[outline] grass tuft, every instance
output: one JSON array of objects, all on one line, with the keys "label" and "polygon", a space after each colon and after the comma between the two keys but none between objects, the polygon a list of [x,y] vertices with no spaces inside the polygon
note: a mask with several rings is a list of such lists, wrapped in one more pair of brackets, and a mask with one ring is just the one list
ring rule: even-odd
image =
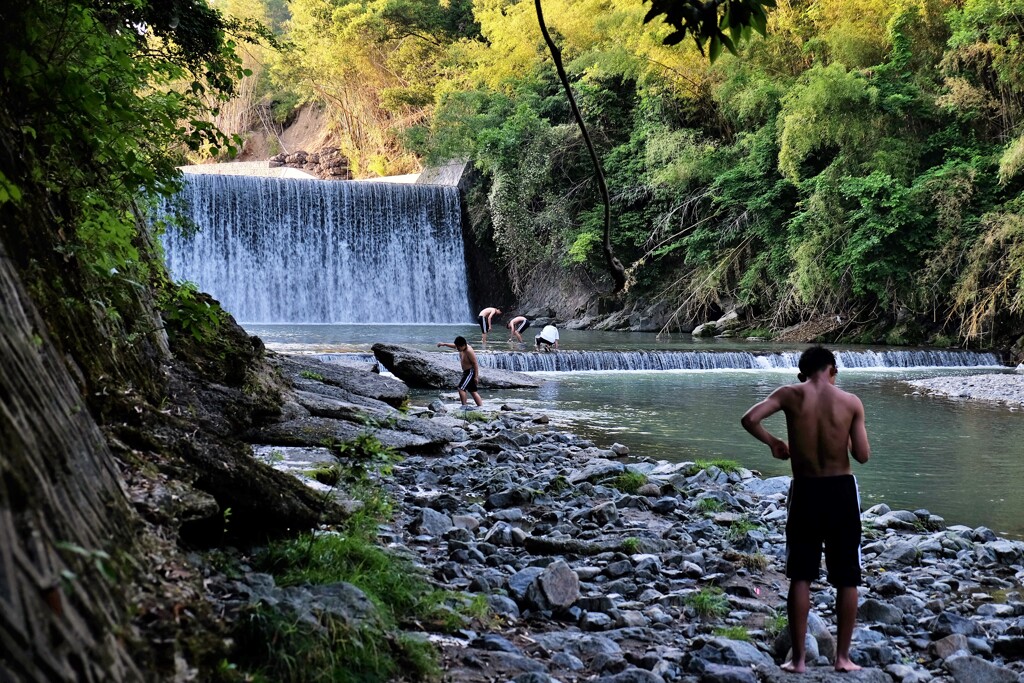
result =
[{"label": "grass tuft", "polygon": [[698,510],[701,512],[710,514],[720,512],[724,509],[724,503],[716,498],[707,497],[702,499],[698,503]]},{"label": "grass tuft", "polygon": [[712,459],[710,460],[696,460],[694,463],[694,473],[715,467],[724,472],[729,473],[737,473],[741,468],[740,462],[726,459]]},{"label": "grass tuft", "polygon": [[713,631],[715,636],[723,637],[728,639],[740,641],[745,641],[749,642],[751,639],[748,631],[743,626],[731,626],[727,627],[716,627]]},{"label": "grass tuft", "polygon": [[617,476],[611,483],[611,486],[625,493],[634,494],[644,485],[648,482],[647,477],[642,473],[630,470],[628,470]]},{"label": "grass tuft", "polygon": [[300,372],[300,376],[307,379],[323,382],[325,378],[320,374],[312,371],[304,370]]},{"label": "grass tuft", "polygon": [[713,619],[727,616],[730,610],[727,596],[718,587],[708,587],[686,596],[684,602],[694,610],[699,617]]}]

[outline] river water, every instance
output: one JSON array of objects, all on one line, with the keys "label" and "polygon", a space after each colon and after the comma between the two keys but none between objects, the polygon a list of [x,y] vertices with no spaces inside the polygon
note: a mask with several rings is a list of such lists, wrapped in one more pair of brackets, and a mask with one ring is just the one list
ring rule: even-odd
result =
[{"label": "river water", "polygon": [[[865,407],[873,458],[865,465],[854,464],[866,507],[878,502],[905,509],[925,508],[953,523],[989,527],[1000,533],[1024,538],[1024,413],[1001,406],[917,396],[901,380],[951,374],[973,374],[1009,371],[995,366],[992,357],[914,354],[901,349],[846,348],[840,358],[839,386],[860,395]],[[744,369],[538,372],[546,382],[540,389],[483,393],[485,399],[545,409],[556,422],[605,446],[617,441],[629,446],[633,454],[674,461],[714,458],[732,459],[767,476],[788,474],[788,464],[772,459],[767,448],[747,435],[739,424],[740,415],[779,385],[797,380],[791,367]],[[247,329],[281,351],[328,353],[345,352],[368,353],[372,342],[387,341],[436,350],[434,343],[462,334],[480,351],[482,365],[516,362],[503,327],[495,329],[486,348],[479,343],[479,330],[470,325],[454,326],[269,326],[247,325]],[[705,352],[731,352],[766,366],[790,364],[791,356],[777,355],[781,351],[796,351],[803,347],[729,340],[701,341],[682,335],[658,340],[654,334],[568,331],[562,331],[561,346],[576,353],[579,362],[610,362],[608,358],[649,358],[651,354],[607,352],[659,351],[671,358],[689,358]],[[784,418],[777,414],[765,423],[778,436],[785,436]],[[922,367],[914,363],[957,363],[960,367]],[[415,398],[425,403],[439,392],[417,392]],[[906,367],[883,367],[879,364],[910,365]]]}]

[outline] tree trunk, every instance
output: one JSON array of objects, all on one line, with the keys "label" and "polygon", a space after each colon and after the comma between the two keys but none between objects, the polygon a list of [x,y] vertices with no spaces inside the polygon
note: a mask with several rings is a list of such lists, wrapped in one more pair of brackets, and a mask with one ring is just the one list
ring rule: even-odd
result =
[{"label": "tree trunk", "polygon": [[624,267],[614,254],[610,243],[611,217],[610,198],[602,166],[574,96],[562,63],[560,51],[551,37],[544,21],[541,0],[535,0],[535,6],[540,28],[551,55],[574,117],[580,129],[586,146],[590,155],[602,198],[604,209],[603,251],[607,267],[614,282],[613,294],[622,291],[627,283]]}]

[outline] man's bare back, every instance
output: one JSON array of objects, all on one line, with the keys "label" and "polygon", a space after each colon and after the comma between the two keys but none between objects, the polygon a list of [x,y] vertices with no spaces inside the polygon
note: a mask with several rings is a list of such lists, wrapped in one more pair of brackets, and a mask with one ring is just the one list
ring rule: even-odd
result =
[{"label": "man's bare back", "polygon": [[[860,463],[867,462],[870,452],[865,426],[863,405],[859,398],[834,386],[837,371],[833,366],[798,384],[781,387],[772,393],[768,398],[754,406],[744,415],[741,422],[745,429],[772,449],[773,456],[780,459],[790,459],[794,478],[833,476],[851,473],[848,452]],[[761,426],[760,421],[780,410],[786,415],[788,443],[780,441]]]}]

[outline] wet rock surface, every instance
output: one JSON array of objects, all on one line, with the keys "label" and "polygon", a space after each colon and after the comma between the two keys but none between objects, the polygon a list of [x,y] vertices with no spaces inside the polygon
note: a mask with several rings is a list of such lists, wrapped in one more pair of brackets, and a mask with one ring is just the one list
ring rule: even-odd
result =
[{"label": "wet rock surface", "polygon": [[[800,677],[778,669],[790,646],[784,625],[786,581],[784,571],[787,477],[761,479],[754,472],[623,457],[574,435],[548,429],[535,412],[484,409],[488,421],[459,420],[456,406],[435,403],[378,426],[358,426],[377,435],[403,434],[405,456],[384,482],[398,512],[381,537],[407,551],[441,588],[485,595],[491,613],[454,634],[432,636],[441,650],[445,681],[634,681],[737,682],[856,681],[860,683],[1024,681],[1024,542],[1000,538],[988,529],[950,525],[924,510],[899,512],[880,504],[864,512],[864,579],[851,657],[865,669],[858,673],[837,674],[829,663],[835,653],[835,592],[822,581],[812,584],[808,672]],[[306,448],[258,447],[257,455],[301,477],[310,462],[331,452]],[[340,433],[343,419],[312,417],[324,432]],[[413,443],[425,433],[436,439],[429,447]],[[276,592],[249,599],[283,599]]]}]

